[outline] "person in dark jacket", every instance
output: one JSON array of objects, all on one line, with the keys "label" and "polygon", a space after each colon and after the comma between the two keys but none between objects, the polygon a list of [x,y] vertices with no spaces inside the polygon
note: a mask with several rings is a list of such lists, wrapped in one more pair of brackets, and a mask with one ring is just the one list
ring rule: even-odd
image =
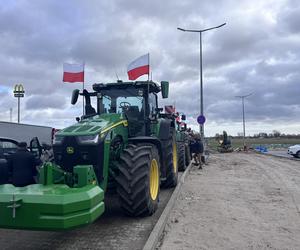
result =
[{"label": "person in dark jacket", "polygon": [[17,187],[21,187],[32,184],[36,183],[34,179],[34,178],[37,174],[36,166],[40,163],[39,162],[34,156],[34,155],[27,150],[27,143],[25,142],[20,142],[18,146],[19,146],[18,150],[13,154],[10,157],[9,161],[9,165],[11,169],[12,177],[12,184]]},{"label": "person in dark jacket", "polygon": [[203,143],[199,134],[197,134],[194,136],[194,140],[191,149],[192,147],[192,151],[194,154],[193,156],[195,163],[196,166],[199,166],[199,169],[202,169],[202,162],[202,158],[204,150],[204,148]]}]

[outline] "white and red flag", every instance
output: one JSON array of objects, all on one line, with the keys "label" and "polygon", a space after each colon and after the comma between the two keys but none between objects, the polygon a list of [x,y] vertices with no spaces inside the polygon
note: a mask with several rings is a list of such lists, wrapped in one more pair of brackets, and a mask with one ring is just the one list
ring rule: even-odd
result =
[{"label": "white and red flag", "polygon": [[63,72],[64,70],[63,77],[63,82],[72,82],[70,83],[79,82],[84,82],[84,64],[74,64],[64,63],[63,66]]},{"label": "white and red flag", "polygon": [[175,107],[172,105],[166,105],[165,108],[165,113],[170,114],[171,114],[175,113]]},{"label": "white and red flag", "polygon": [[149,76],[150,68],[150,57],[149,53],[148,53],[136,59],[128,65],[127,71],[129,80],[134,80],[143,75],[148,74]]}]

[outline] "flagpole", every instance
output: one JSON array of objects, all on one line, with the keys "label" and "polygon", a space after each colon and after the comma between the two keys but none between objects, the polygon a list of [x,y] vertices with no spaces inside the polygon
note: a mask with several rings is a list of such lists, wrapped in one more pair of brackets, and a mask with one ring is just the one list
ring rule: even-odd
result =
[{"label": "flagpole", "polygon": [[149,97],[150,88],[149,84],[150,86],[150,53],[148,53],[148,59],[149,65],[148,78],[148,95]]},{"label": "flagpole", "polygon": [[[84,109],[85,103],[85,99],[84,101],[85,98],[83,94],[83,115],[85,115]],[[85,78],[83,78],[82,91],[83,93],[84,88]],[[83,73],[85,73],[85,63],[83,63]]]},{"label": "flagpole", "polygon": [[[149,71],[148,69],[148,98],[147,96],[148,100],[148,104],[149,103],[150,89],[150,53],[148,53]],[[145,133],[147,136],[147,132],[150,131],[147,129],[148,125],[146,125],[145,128]],[[148,118],[150,117],[150,107],[151,106],[147,105],[149,110]],[[145,110],[147,113],[148,111],[146,111],[146,108]],[[150,129],[150,127],[148,128]]]}]

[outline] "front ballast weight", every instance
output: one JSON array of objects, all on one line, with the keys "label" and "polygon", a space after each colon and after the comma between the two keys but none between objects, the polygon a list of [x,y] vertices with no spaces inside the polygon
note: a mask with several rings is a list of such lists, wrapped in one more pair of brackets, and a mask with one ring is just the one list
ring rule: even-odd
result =
[{"label": "front ballast weight", "polygon": [[85,225],[92,223],[95,220],[104,212],[104,192],[97,184],[93,167],[88,165],[84,166],[75,166],[73,174],[65,172],[54,164],[45,163],[41,169],[40,174],[40,184],[35,184],[22,187],[15,187],[10,184],[1,185],[0,188],[0,227],[6,228],[40,230],[63,230]]}]

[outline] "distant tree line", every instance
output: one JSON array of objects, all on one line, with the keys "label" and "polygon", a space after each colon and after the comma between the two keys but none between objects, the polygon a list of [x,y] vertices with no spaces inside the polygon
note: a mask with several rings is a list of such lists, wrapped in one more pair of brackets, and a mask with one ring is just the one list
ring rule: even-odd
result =
[{"label": "distant tree line", "polygon": [[[300,134],[289,134],[281,133],[281,132],[277,130],[273,130],[272,133],[261,132],[252,136],[246,136],[249,138],[299,138],[300,140]],[[242,138],[244,133],[240,132],[236,134],[238,135],[236,136],[232,136],[228,135],[231,137],[238,138]],[[214,137],[217,138],[221,137],[220,136],[219,132],[218,134],[217,132]]]},{"label": "distant tree line", "polygon": [[281,132],[277,130],[273,130],[273,132],[268,134],[269,133],[261,132],[257,134],[255,134],[251,137],[256,138],[300,138],[300,134],[289,134],[281,133]]}]

